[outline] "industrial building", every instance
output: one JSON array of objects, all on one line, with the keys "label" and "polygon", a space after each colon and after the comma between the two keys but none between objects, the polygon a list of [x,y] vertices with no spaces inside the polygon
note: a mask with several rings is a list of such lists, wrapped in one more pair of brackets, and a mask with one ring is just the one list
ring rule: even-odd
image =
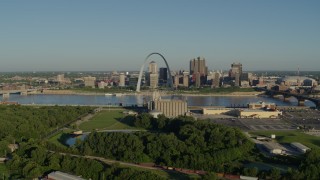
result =
[{"label": "industrial building", "polygon": [[297,142],[294,142],[290,144],[292,147],[301,153],[305,153],[309,150],[311,149],[306,146],[302,144]]},{"label": "industrial building", "polygon": [[[155,110],[157,110],[153,112],[162,112],[166,117],[176,117],[180,115],[185,115],[187,112],[187,102],[183,100],[169,99],[157,99],[151,102],[151,106],[149,109],[150,111]],[[159,113],[157,113],[158,116]]]}]

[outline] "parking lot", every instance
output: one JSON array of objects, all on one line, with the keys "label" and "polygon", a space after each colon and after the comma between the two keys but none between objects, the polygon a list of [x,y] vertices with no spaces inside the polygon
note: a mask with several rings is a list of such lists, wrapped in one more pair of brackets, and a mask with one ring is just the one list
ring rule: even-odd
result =
[{"label": "parking lot", "polygon": [[320,130],[320,111],[313,109],[298,109],[294,110],[290,109],[288,110],[284,110],[282,116],[276,119],[270,118],[271,119],[262,118],[264,119],[254,118],[238,118],[233,116],[225,115],[203,115],[197,113],[193,115],[198,119],[210,119],[210,122],[221,124],[233,127],[237,127],[245,131],[250,131],[281,130],[295,130],[299,128],[308,129],[312,129],[312,128]]},{"label": "parking lot", "polygon": [[316,129],[320,129],[320,111],[313,109],[306,109],[304,110],[287,110],[283,112],[283,117],[282,117],[285,121],[301,128]]},{"label": "parking lot", "polygon": [[246,125],[249,129],[253,131],[264,130],[293,130],[297,129],[297,126],[280,119],[239,119],[239,120],[241,123]]}]

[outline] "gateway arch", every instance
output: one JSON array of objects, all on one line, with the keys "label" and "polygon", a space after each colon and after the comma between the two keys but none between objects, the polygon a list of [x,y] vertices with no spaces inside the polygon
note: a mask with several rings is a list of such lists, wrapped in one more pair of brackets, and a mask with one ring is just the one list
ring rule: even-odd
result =
[{"label": "gateway arch", "polygon": [[159,54],[161,53],[154,52],[152,53],[151,53],[146,57],[144,62],[140,70],[137,86],[136,91],[139,92],[140,92],[141,81],[142,77],[142,72],[143,74],[144,67],[150,56],[155,55],[159,55],[164,61],[166,65],[168,73],[168,80],[167,84],[168,84],[170,88],[173,88],[173,83],[170,69],[168,64],[166,60],[163,55]]}]

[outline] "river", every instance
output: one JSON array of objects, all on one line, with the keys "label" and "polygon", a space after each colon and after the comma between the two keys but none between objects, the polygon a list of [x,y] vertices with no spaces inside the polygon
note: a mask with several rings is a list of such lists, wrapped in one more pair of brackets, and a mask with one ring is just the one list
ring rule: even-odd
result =
[{"label": "river", "polygon": [[[40,94],[30,95],[24,96],[16,94],[11,94],[8,101],[12,101],[17,102],[20,104],[30,104],[53,105],[112,105],[116,106],[120,104],[120,103],[124,106],[141,105],[145,102],[149,101],[151,98],[150,96],[138,95],[107,96],[103,95],[58,95]],[[297,99],[291,98],[289,102],[285,102],[281,99],[272,98],[268,97],[254,96],[189,96],[177,96],[173,97],[174,98],[181,98],[187,100],[189,106],[242,106],[248,103],[261,101],[275,103],[279,106],[297,106]],[[316,106],[311,102],[306,100],[305,105],[311,107]],[[164,96],[161,98],[167,99],[172,97],[170,96]],[[2,97],[0,97],[0,101],[2,101]]]}]

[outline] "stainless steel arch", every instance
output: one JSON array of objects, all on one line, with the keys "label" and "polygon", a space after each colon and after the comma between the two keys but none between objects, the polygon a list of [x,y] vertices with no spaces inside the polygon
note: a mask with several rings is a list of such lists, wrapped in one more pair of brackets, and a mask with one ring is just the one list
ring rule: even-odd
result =
[{"label": "stainless steel arch", "polygon": [[169,77],[168,78],[168,83],[171,88],[173,88],[173,83],[170,69],[168,64],[166,60],[163,55],[159,54],[161,53],[154,52],[152,53],[151,53],[146,57],[144,62],[140,70],[137,86],[136,91],[139,92],[140,92],[140,88],[141,84],[142,75],[144,68],[144,67],[150,56],[155,55],[159,55],[164,61],[166,65],[168,72]]}]

